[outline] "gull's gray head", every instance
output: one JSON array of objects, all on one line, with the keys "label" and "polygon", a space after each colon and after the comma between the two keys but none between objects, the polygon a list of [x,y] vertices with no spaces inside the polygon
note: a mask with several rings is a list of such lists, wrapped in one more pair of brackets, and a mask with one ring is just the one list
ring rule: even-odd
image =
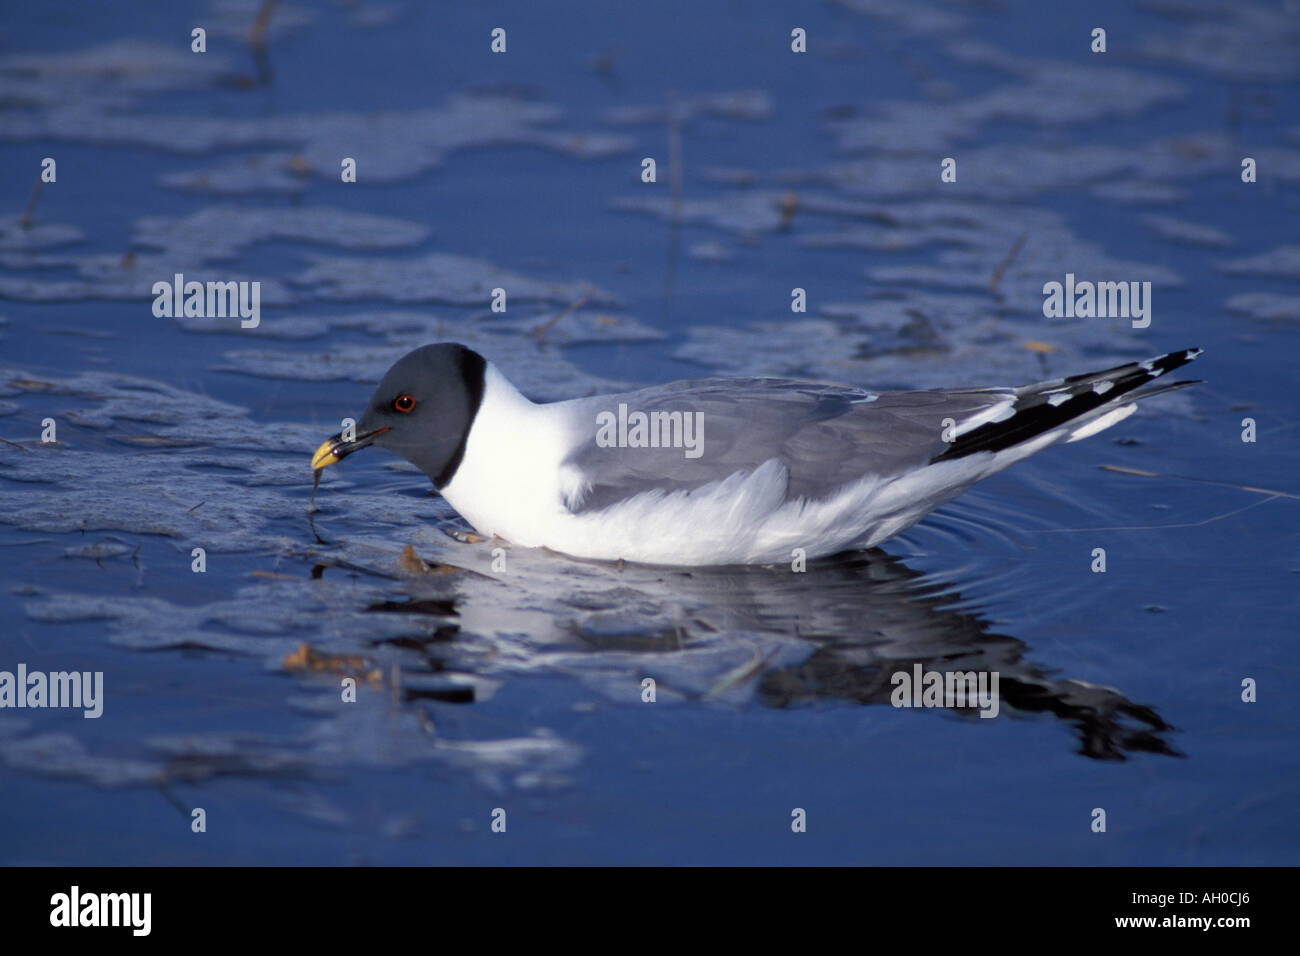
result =
[{"label": "gull's gray head", "polygon": [[357,423],[355,438],[346,441],[341,433],[324,442],[313,456],[312,465],[317,471],[371,444],[390,450],[416,465],[440,488],[450,482],[463,456],[469,431],[482,399],[486,362],[478,353],[458,344],[448,343],[420,347],[399,359],[384,376]]}]

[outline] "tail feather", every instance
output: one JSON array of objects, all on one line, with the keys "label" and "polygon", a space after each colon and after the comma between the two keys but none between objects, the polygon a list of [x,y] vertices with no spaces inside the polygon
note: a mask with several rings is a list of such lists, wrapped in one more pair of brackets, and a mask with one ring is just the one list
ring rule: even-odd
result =
[{"label": "tail feather", "polygon": [[1077,426],[1062,435],[1070,440],[1078,440],[1122,420],[1131,410],[1131,402],[1196,383],[1192,382],[1169,383],[1141,392],[1134,391],[1201,355],[1201,348],[1168,353],[1142,362],[1130,363],[1110,369],[1034,384],[1017,389],[1013,413],[1003,420],[987,422],[958,437],[943,453],[935,457],[932,462],[949,460],[984,451],[1001,451],[1073,422]]}]

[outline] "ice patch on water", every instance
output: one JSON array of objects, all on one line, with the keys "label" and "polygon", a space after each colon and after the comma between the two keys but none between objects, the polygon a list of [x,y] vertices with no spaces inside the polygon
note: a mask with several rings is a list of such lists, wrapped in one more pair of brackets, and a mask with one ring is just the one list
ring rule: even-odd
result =
[{"label": "ice patch on water", "polygon": [[1300,296],[1268,292],[1250,292],[1235,295],[1226,300],[1225,306],[1228,310],[1255,318],[1269,320],[1300,320]]},{"label": "ice patch on water", "polygon": [[[827,124],[842,152],[929,154],[975,139],[982,130],[995,123],[1014,123],[1038,126],[1075,126],[1099,121],[1131,118],[1184,97],[1184,85],[1169,79],[1106,65],[1075,66],[1057,61],[1007,62],[1020,76],[1020,82],[970,98],[946,102],[889,101],[872,103],[869,116],[830,119]],[[1081,144],[1071,143],[1072,150]]]},{"label": "ice patch on water", "polygon": [[615,125],[665,125],[671,115],[676,122],[685,124],[702,115],[731,119],[756,121],[768,118],[772,109],[770,98],[761,90],[740,91],[672,98],[671,105],[657,106],[622,106],[609,109],[603,114],[605,121]]},{"label": "ice patch on water", "polygon": [[959,30],[968,22],[965,16],[947,9],[941,4],[919,0],[837,0],[838,4],[851,11],[885,21],[891,26],[911,34],[947,33]]},{"label": "ice patch on water", "polygon": [[1233,244],[1232,237],[1218,228],[1173,217],[1158,215],[1145,215],[1141,221],[1158,236],[1172,241],[1194,245],[1217,248],[1227,247]]},{"label": "ice patch on water", "polygon": [[38,222],[24,223],[23,218],[17,215],[0,217],[0,252],[20,252],[53,248],[83,242],[86,234],[80,229],[71,225]]},{"label": "ice patch on water", "polygon": [[250,376],[295,381],[347,381],[374,384],[405,351],[436,342],[457,342],[474,349],[499,366],[516,385],[535,398],[562,399],[603,390],[616,391],[630,384],[579,370],[560,350],[563,346],[587,343],[631,343],[661,340],[664,334],[627,317],[578,310],[558,317],[554,311],[519,315],[516,309],[510,318],[456,319],[411,312],[378,312],[300,320],[289,329],[289,338],[308,338],[308,328],[360,330],[369,344],[338,342],[328,348],[307,353],[273,348],[234,349],[222,353],[217,369]]},{"label": "ice patch on water", "polygon": [[505,288],[511,301],[541,301],[568,304],[583,300],[602,303],[615,302],[612,295],[584,282],[549,282],[533,279],[501,268],[487,261],[443,253],[431,253],[415,259],[367,259],[308,254],[311,265],[293,278],[294,283],[318,299],[339,301],[360,300],[402,303],[437,302],[488,307],[494,287]]},{"label": "ice patch on water", "polygon": [[1269,276],[1293,279],[1300,278],[1300,245],[1283,245],[1256,255],[1218,263],[1220,271],[1233,275]]},{"label": "ice patch on water", "polygon": [[1282,82],[1300,75],[1300,61],[1295,54],[1300,42],[1300,25],[1293,10],[1286,10],[1286,4],[1260,4],[1218,0],[1199,0],[1191,4],[1184,0],[1143,0],[1143,5],[1167,17],[1159,31],[1154,33],[1142,44],[1141,52],[1153,60],[1176,63],[1187,68],[1237,80]]},{"label": "ice patch on water", "polygon": [[[228,37],[246,42],[261,10],[268,5],[263,0],[212,0],[202,20],[210,36]],[[264,43],[281,40],[290,34],[312,24],[316,18],[314,12],[308,8],[294,4],[287,4],[276,0],[261,32]]]}]

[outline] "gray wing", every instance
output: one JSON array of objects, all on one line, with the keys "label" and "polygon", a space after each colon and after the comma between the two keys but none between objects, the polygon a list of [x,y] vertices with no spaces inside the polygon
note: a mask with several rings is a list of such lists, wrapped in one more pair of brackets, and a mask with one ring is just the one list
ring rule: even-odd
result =
[{"label": "gray wing", "polygon": [[[590,421],[590,431],[565,462],[583,474],[585,491],[567,503],[574,512],[596,511],[644,491],[694,489],[740,472],[749,473],[772,458],[782,463],[787,475],[786,500],[824,498],[868,475],[892,476],[926,464],[949,447],[942,438],[945,418],[960,425],[980,413],[1008,403],[1015,393],[1010,388],[875,393],[852,387],[775,379],[702,379],[583,400],[575,404],[574,416]],[[597,443],[597,415],[618,416],[622,404],[628,413],[692,413],[700,427],[699,457],[688,457],[683,447],[630,447]],[[672,420],[664,414],[658,420],[661,427]]]}]

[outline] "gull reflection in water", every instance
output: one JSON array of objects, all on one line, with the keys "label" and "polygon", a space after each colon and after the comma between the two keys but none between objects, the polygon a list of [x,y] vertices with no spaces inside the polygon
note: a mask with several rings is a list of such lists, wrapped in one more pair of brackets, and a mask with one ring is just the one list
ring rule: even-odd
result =
[{"label": "gull reflection in water", "polygon": [[[423,654],[430,670],[497,682],[516,674],[551,670],[571,675],[615,701],[634,703],[645,675],[655,676],[659,690],[689,701],[756,701],[767,707],[788,709],[830,700],[891,707],[901,693],[898,674],[996,674],[995,714],[1049,714],[1072,727],[1080,753],[1092,759],[1121,760],[1137,752],[1182,756],[1169,742],[1173,729],[1153,708],[1131,701],[1119,690],[1059,675],[1028,660],[1030,649],[1022,640],[994,632],[977,611],[968,610],[952,585],[908,568],[901,560],[877,549],[810,563],[802,574],[783,568],[676,569],[577,561],[540,550],[502,548],[483,543],[508,571],[468,570],[450,553],[438,573],[411,577],[401,589],[414,615],[437,614],[427,636],[392,642]],[[965,717],[978,718],[981,708],[946,696],[937,705]],[[375,609],[399,610],[401,602]]]}]

